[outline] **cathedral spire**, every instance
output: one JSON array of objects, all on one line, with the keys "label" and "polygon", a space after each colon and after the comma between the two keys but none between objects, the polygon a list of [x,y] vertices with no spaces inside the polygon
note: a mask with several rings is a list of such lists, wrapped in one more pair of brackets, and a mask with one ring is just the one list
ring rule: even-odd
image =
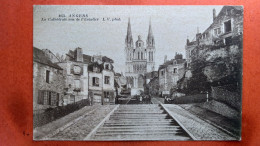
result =
[{"label": "cathedral spire", "polygon": [[126,46],[128,47],[132,47],[133,46],[133,42],[131,29],[130,18],[128,18],[128,22],[127,33],[125,41]]},{"label": "cathedral spire", "polygon": [[150,19],[149,23],[149,27],[147,39],[147,46],[149,46],[153,47],[155,42],[154,41],[154,37],[152,32],[151,19]]}]

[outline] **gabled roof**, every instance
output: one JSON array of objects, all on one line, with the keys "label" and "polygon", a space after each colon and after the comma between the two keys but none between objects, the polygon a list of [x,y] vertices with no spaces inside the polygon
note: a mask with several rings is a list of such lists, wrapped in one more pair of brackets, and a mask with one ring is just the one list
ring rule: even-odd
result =
[{"label": "gabled roof", "polygon": [[222,6],[224,7],[220,10],[219,14],[218,14],[213,22],[202,34],[204,34],[204,33],[209,31],[213,26],[218,19],[220,19],[220,17],[226,14],[226,10],[228,9],[232,9],[233,8],[238,11],[241,12],[243,11],[243,7],[241,6]]},{"label": "gabled roof", "polygon": [[62,70],[62,68],[56,64],[52,62],[51,61],[46,55],[45,57],[45,54],[42,50],[35,47],[33,47],[33,61],[49,66],[54,68]]},{"label": "gabled roof", "polygon": [[103,56],[102,58],[102,62],[106,62],[113,63],[115,62],[110,58],[106,57],[108,56]]}]

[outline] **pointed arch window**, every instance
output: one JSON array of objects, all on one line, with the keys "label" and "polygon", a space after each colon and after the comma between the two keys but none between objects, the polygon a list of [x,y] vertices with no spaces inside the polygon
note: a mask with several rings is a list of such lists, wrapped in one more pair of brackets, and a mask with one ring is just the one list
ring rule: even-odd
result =
[{"label": "pointed arch window", "polygon": [[149,61],[153,61],[153,52],[149,52]]},{"label": "pointed arch window", "polygon": [[138,59],[140,59],[140,52],[138,52]]}]

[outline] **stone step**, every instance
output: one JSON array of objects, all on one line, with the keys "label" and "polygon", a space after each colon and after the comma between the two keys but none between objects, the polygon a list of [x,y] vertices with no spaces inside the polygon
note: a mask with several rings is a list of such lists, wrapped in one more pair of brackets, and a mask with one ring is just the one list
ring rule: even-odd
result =
[{"label": "stone step", "polygon": [[131,119],[138,120],[146,120],[146,121],[159,119],[160,120],[167,119],[171,119],[167,117],[110,117],[109,121],[110,120],[133,120]]},{"label": "stone step", "polygon": [[151,125],[153,126],[149,125],[145,125],[141,126],[126,126],[122,127],[116,126],[104,127],[104,126],[100,129],[108,129],[106,130],[114,129],[114,130],[118,129],[122,130],[131,129],[144,129],[142,130],[149,129],[171,129],[180,128],[180,126],[176,125],[166,126],[168,125],[161,125],[155,126]]},{"label": "stone step", "polygon": [[121,106],[117,109],[161,109],[161,107],[159,106],[144,106],[140,107],[136,106],[122,106],[124,107]]},{"label": "stone step", "polygon": [[169,114],[163,113],[156,113],[152,114],[140,113],[141,114],[135,113],[130,114],[120,113],[122,114],[118,113],[120,114],[115,113],[110,116],[116,116],[114,115],[119,116],[165,116]]},{"label": "stone step", "polygon": [[123,133],[132,132],[138,132],[136,131],[143,132],[167,132],[176,131],[180,132],[183,130],[179,128],[181,127],[174,127],[169,129],[164,129],[160,128],[162,129],[157,128],[153,129],[138,129],[140,128],[134,129],[123,129],[113,128],[115,129],[109,128],[111,129],[107,128],[103,128],[102,130],[102,128],[97,131],[98,132],[108,133],[113,132]]},{"label": "stone step", "polygon": [[158,131],[100,131],[96,132],[96,135],[128,135],[126,134],[133,135],[138,135],[138,134],[142,135],[146,135],[151,133],[156,134],[179,134],[181,135],[183,131],[182,130],[168,131],[164,131],[160,130],[162,131],[156,130]]},{"label": "stone step", "polygon": [[[157,123],[104,123],[103,127],[104,125],[104,127],[107,126],[156,126],[159,124]],[[175,123],[161,123],[158,125],[162,125],[163,127],[163,125],[168,126],[175,125]]]},{"label": "stone step", "polygon": [[96,134],[94,139],[107,140],[167,140],[192,140],[191,138],[186,135],[182,133],[151,133],[149,134]]},{"label": "stone step", "polygon": [[140,136],[136,137],[130,137],[126,136],[122,137],[123,136],[119,137],[109,137],[97,136],[90,140],[101,141],[123,141],[121,140],[128,141],[140,141],[144,140],[149,141],[188,141],[193,139],[190,138],[181,136],[167,137],[163,136],[161,137],[155,136],[157,137],[152,136],[154,137],[144,137]]},{"label": "stone step", "polygon": [[110,119],[157,119],[155,118],[164,119],[169,117],[165,115],[166,116],[124,116],[114,115],[116,116],[111,116]]},{"label": "stone step", "polygon": [[163,111],[139,111],[141,112],[135,111],[123,111],[125,112],[119,111],[121,112],[117,111],[116,112],[115,111],[113,115],[118,114],[162,114],[165,112]]},{"label": "stone step", "polygon": [[118,121],[116,122],[112,122],[108,121],[108,122],[103,123],[108,125],[111,124],[127,124],[125,125],[132,124],[138,125],[151,124],[158,125],[165,124],[169,124],[176,125],[177,123],[172,121],[172,122],[165,121],[155,122],[145,122],[147,121],[143,122],[142,121],[136,122],[131,122],[133,121],[125,122]]},{"label": "stone step", "polygon": [[154,119],[141,119],[143,120],[138,119],[134,119],[128,120],[130,119],[123,119],[113,120],[111,119],[107,121],[114,122],[118,122],[116,121],[125,122],[129,122],[127,121],[136,122],[142,121],[145,122],[155,122],[166,121],[170,122],[175,120],[171,119],[163,119],[165,118],[161,119],[156,119],[158,118]]},{"label": "stone step", "polygon": [[116,110],[163,110],[163,109],[158,107],[154,108],[136,108],[132,107],[134,108],[119,108]]}]

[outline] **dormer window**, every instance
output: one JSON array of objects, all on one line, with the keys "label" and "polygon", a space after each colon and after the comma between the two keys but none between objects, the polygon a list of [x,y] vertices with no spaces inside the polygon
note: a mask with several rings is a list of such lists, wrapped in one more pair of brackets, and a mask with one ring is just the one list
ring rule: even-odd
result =
[{"label": "dormer window", "polygon": [[94,66],[93,68],[93,72],[100,72],[100,69],[98,67]]},{"label": "dormer window", "polygon": [[108,70],[109,70],[109,64],[105,64],[105,69]]}]

